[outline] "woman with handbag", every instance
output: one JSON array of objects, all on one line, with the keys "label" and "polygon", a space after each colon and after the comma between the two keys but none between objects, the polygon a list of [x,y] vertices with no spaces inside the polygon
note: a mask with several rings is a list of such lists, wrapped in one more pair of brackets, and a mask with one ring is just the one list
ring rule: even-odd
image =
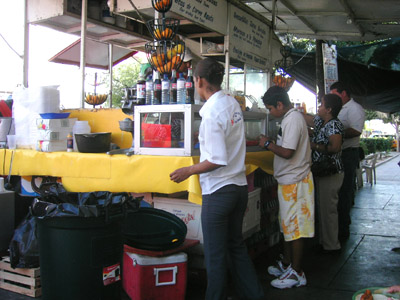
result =
[{"label": "woman with handbag", "polygon": [[314,128],[313,134],[311,139],[312,159],[312,165],[311,169],[314,177],[315,185],[316,213],[319,220],[319,241],[322,247],[323,253],[334,253],[340,251],[341,247],[338,237],[338,212],[337,208],[338,202],[338,194],[344,177],[342,160],[341,159],[341,148],[343,140],[344,128],[342,123],[336,118],[342,107],[341,98],[331,93],[323,96],[316,116],[304,115],[307,125]]}]

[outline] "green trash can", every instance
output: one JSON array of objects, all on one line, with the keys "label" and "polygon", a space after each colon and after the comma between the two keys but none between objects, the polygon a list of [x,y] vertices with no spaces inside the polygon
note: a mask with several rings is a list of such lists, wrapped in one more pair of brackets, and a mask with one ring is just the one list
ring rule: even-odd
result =
[{"label": "green trash can", "polygon": [[121,224],[119,220],[106,221],[105,217],[72,217],[38,218],[38,226],[39,252],[41,273],[42,295],[42,300],[79,300],[102,299],[106,300],[121,299],[121,263],[123,248],[121,229]]}]

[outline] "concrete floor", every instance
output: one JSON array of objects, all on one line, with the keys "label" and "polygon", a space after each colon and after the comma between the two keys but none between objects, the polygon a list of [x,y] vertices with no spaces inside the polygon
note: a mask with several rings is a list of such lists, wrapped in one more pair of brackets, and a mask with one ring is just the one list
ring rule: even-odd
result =
[{"label": "concrete floor", "polygon": [[[397,153],[392,153],[390,158],[380,162],[377,167],[377,184],[372,186],[364,182],[364,186],[357,192],[355,202],[351,212],[352,217],[351,232],[350,238],[342,245],[342,251],[335,255],[318,253],[315,238],[307,241],[304,263],[304,269],[308,282],[306,287],[283,290],[273,289],[269,283],[273,279],[266,271],[269,264],[273,263],[280,251],[280,245],[271,248],[254,259],[254,263],[265,290],[266,299],[280,300],[291,299],[303,300],[325,299],[323,300],[352,299],[354,292],[367,287],[383,287],[400,284],[400,168],[397,164],[400,158]],[[205,284],[206,284],[204,272],[194,270],[190,270],[188,278],[187,295],[186,299],[193,300],[204,299]],[[0,289],[0,300],[26,300],[31,298]],[[230,289],[231,298],[236,300],[233,285]],[[129,299],[125,294],[120,299]]]}]

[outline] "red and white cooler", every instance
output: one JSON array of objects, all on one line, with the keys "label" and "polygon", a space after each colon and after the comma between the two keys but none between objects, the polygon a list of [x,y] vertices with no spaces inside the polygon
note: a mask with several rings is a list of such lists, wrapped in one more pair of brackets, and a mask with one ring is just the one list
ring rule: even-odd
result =
[{"label": "red and white cooler", "polygon": [[123,287],[125,291],[131,299],[144,299],[148,300],[157,299],[175,299],[173,300],[185,299],[187,279],[187,255],[183,252],[161,257],[156,257],[137,254],[136,253],[124,252],[123,259],[123,268],[122,279]]}]

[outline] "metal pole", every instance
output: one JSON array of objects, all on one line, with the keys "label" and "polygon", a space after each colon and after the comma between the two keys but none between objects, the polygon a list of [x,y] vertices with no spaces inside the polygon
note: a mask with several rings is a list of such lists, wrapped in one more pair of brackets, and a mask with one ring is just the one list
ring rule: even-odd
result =
[{"label": "metal pole", "polygon": [[[227,75],[226,78],[226,90],[230,91],[229,90],[230,80],[230,58],[229,51],[226,50],[225,55],[225,74]],[[229,45],[229,35],[227,35],[224,37],[225,41],[225,45]]]},{"label": "metal pole", "polygon": [[86,54],[86,36],[87,14],[87,0],[83,0],[82,2],[81,23],[81,40],[80,59],[81,81],[81,108],[85,107],[84,106],[85,100],[85,76]]},{"label": "metal pole", "polygon": [[110,75],[109,82],[110,87],[109,94],[110,99],[109,103],[109,107],[112,108],[112,98],[113,80],[113,45],[111,44],[109,44],[109,49],[108,54],[109,52],[109,77]]},{"label": "metal pole", "polygon": [[316,71],[315,69],[316,75],[316,113],[318,109],[318,102],[322,97],[324,94],[324,72],[323,68],[322,49],[322,40],[316,40],[316,55],[315,53]]},{"label": "metal pole", "polygon": [[[230,63],[230,59],[229,48],[230,48],[229,44],[230,40],[229,42],[230,26],[229,19],[228,17],[227,25],[227,33],[224,37],[224,48],[225,60],[225,64],[226,84],[226,90],[229,91],[230,79],[229,81],[230,73],[230,66],[229,68]],[[230,5],[228,5],[228,16],[230,15]]]},{"label": "metal pole", "polygon": [[29,76],[29,24],[27,18],[27,12],[28,8],[27,5],[27,0],[24,0],[24,42],[23,63],[23,76],[22,81],[24,88],[28,88],[29,84],[28,80]]},{"label": "metal pole", "polygon": [[246,95],[246,87],[247,71],[247,65],[245,62],[244,67],[244,95]]},{"label": "metal pole", "polygon": [[276,0],[273,0],[272,5],[272,18],[271,23],[272,21],[271,27],[269,27],[268,45],[268,49],[269,65],[268,63],[269,72],[272,72],[273,65],[272,58],[272,39],[274,32],[276,21]]}]

